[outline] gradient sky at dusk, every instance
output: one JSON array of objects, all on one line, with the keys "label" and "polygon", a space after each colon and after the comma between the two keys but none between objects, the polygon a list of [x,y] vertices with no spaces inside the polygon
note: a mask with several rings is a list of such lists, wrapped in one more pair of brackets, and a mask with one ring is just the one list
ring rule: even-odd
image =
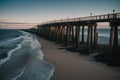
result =
[{"label": "gradient sky at dusk", "polygon": [[93,15],[103,14],[112,13],[113,8],[114,10],[115,8],[116,12],[120,12],[120,0],[0,0],[0,22],[14,22],[35,23],[39,23],[51,20],[65,18],[70,17],[68,18],[77,17],[89,16],[92,11]]}]

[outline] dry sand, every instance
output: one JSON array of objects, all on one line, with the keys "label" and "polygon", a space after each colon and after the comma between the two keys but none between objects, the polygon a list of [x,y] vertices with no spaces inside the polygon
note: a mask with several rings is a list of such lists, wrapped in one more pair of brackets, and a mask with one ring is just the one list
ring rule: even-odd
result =
[{"label": "dry sand", "polygon": [[61,46],[55,44],[54,42],[51,42],[47,40],[40,38],[37,39],[40,41],[40,42],[42,46],[42,52],[43,50],[45,60],[46,60],[51,63],[55,66],[55,70],[54,74],[51,79],[52,80],[120,80],[120,74],[119,74],[120,72],[115,71],[109,67],[105,67],[101,64],[99,65],[93,62],[94,61],[89,61],[86,57],[76,54],[73,52],[66,51],[65,49],[57,49]]}]

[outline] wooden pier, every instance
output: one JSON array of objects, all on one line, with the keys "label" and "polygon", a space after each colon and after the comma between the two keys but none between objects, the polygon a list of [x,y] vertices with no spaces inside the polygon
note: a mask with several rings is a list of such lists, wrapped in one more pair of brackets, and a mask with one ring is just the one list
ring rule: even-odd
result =
[{"label": "wooden pier", "polygon": [[[103,15],[92,16],[77,18],[66,19],[51,21],[47,22],[37,26],[38,27],[37,31],[39,35],[43,36],[54,41],[56,41],[60,43],[64,43],[67,44],[68,48],[73,47],[74,44],[74,47],[79,48],[80,48],[80,45],[84,45],[85,43],[84,35],[84,31],[85,29],[83,28],[87,27],[89,29],[87,29],[88,31],[87,36],[88,34],[87,39],[87,45],[86,45],[88,53],[91,53],[92,51],[92,50],[96,49],[97,43],[98,33],[96,32],[97,28],[97,23],[104,22],[108,22],[110,27],[110,34],[109,45],[111,48],[113,52],[111,53],[118,54],[120,54],[120,53],[118,53],[118,28],[120,25],[120,13],[115,13],[111,14],[107,14]],[[80,42],[80,30],[82,34],[81,37],[82,38]]]}]

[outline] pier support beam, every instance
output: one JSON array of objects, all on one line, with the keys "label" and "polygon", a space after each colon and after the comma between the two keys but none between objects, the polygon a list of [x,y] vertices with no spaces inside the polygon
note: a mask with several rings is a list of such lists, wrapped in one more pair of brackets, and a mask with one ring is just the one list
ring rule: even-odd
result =
[{"label": "pier support beam", "polygon": [[57,35],[57,27],[55,25],[54,29],[55,27],[54,35],[54,39],[53,37],[54,41],[56,41]]},{"label": "pier support beam", "polygon": [[88,43],[87,41],[88,45],[88,53],[91,53],[92,47],[92,42],[91,44],[92,40],[91,42],[92,38],[92,25],[89,25],[88,28],[88,41],[87,39]]},{"label": "pier support beam", "polygon": [[61,37],[62,41],[61,39],[62,43],[64,41],[65,31],[65,26],[62,26],[62,39]]},{"label": "pier support beam", "polygon": [[113,53],[119,54],[118,53],[118,27],[116,25],[114,28],[114,40],[113,49]]},{"label": "pier support beam", "polygon": [[91,49],[93,46],[93,26],[95,25],[91,25]]},{"label": "pier support beam", "polygon": [[111,30],[110,35],[110,43],[112,50],[112,55],[115,56],[120,56],[120,54],[118,52],[118,26],[120,26],[120,23],[118,22],[111,22],[110,24],[111,28],[110,32]]},{"label": "pier support beam", "polygon": [[48,37],[50,40],[51,36],[51,26],[49,26],[48,29]]},{"label": "pier support beam", "polygon": [[76,47],[78,47],[79,49],[80,45],[80,26],[78,25],[76,25]]},{"label": "pier support beam", "polygon": [[84,26],[82,26],[82,44],[84,44]]},{"label": "pier support beam", "polygon": [[109,44],[112,48],[113,46],[114,34],[114,28],[115,27],[111,26],[110,31],[110,37]]},{"label": "pier support beam", "polygon": [[79,27],[75,26],[75,40],[76,44],[75,42],[76,46],[77,48],[77,32],[78,28]]},{"label": "pier support beam", "polygon": [[98,37],[98,33],[96,32],[97,28],[97,24],[95,24],[94,27],[94,49],[96,49],[97,45]]},{"label": "pier support beam", "polygon": [[70,47],[70,37],[71,27],[69,26],[67,26],[67,43],[69,49]]},{"label": "pier support beam", "polygon": [[74,42],[74,37],[75,39],[74,34],[74,26],[72,26],[72,42]]},{"label": "pier support beam", "polygon": [[59,37],[59,26],[57,26],[57,28],[56,33],[57,33],[56,37],[56,41],[58,41]]},{"label": "pier support beam", "polygon": [[52,40],[56,39],[55,38],[55,26],[53,26],[52,36]]},{"label": "pier support beam", "polygon": [[53,33],[53,26],[51,26],[51,32],[50,37],[52,41]]},{"label": "pier support beam", "polygon": [[[88,26],[88,34],[87,39],[88,49],[88,53],[91,53],[92,52],[92,48],[94,48],[95,50],[97,43],[98,33],[96,32],[97,24],[98,23],[89,23]],[[94,36],[93,33],[93,26],[94,28]],[[94,41],[94,42],[93,43],[93,41]]]},{"label": "pier support beam", "polygon": [[59,36],[60,34],[59,39],[60,44],[62,40],[62,26],[60,26],[60,31]]},{"label": "pier support beam", "polygon": [[59,42],[60,36],[60,26],[58,26],[57,29],[57,37],[56,35],[57,39],[57,42]]}]

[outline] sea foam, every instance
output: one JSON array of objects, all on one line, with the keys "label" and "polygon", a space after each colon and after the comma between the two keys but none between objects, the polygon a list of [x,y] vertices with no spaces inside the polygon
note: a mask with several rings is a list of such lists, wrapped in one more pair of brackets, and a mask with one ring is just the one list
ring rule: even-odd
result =
[{"label": "sea foam", "polygon": [[41,46],[39,42],[37,40],[35,35],[22,31],[21,31],[24,36],[23,35],[23,40],[22,45],[23,45],[25,46],[26,44],[28,48],[29,46],[29,51],[28,49],[29,56],[30,58],[25,66],[26,67],[22,70],[20,74],[12,78],[12,80],[50,80],[50,79],[54,72],[54,66],[51,64],[45,61],[43,57],[44,57],[43,53],[40,48],[41,48]]},{"label": "sea foam", "polygon": [[21,43],[17,45],[18,46],[10,50],[7,54],[8,56],[5,58],[0,60],[0,66],[8,60],[9,60],[12,54],[12,53],[21,48]]}]

